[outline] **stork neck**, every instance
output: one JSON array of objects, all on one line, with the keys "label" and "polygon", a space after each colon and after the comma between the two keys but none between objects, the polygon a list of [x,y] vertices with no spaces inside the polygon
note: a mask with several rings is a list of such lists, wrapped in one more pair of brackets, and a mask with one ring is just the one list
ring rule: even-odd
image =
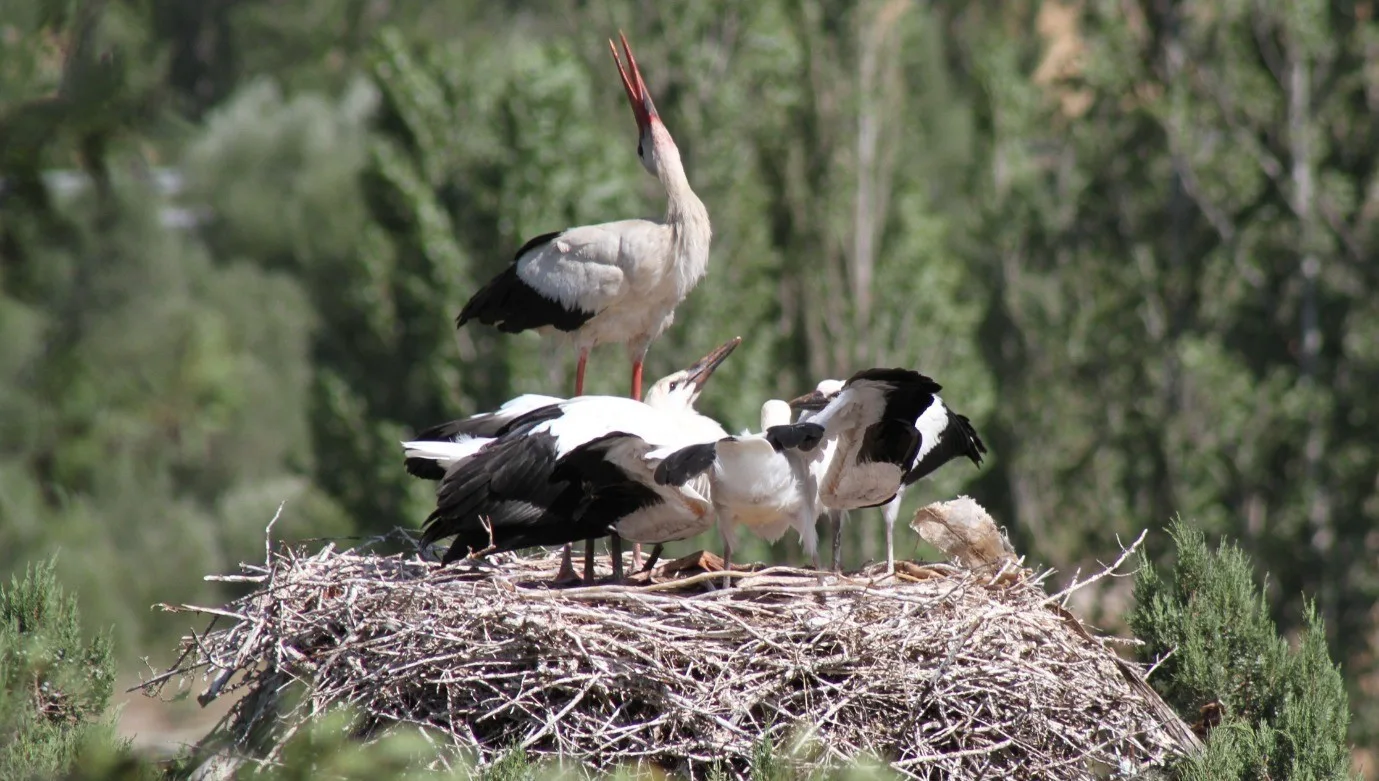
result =
[{"label": "stork neck", "polygon": [[682,293],[687,294],[703,276],[706,270],[711,238],[711,226],[706,208],[690,186],[677,149],[672,145],[659,157],[658,176],[667,192],[666,224],[673,230],[676,264]]}]

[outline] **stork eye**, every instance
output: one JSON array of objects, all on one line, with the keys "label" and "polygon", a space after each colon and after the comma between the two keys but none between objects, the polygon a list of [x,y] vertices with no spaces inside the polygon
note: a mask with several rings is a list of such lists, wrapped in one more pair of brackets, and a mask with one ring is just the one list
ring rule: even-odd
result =
[{"label": "stork eye", "polygon": [[637,148],[637,152],[639,157],[643,156],[644,152],[642,143],[639,141]]}]

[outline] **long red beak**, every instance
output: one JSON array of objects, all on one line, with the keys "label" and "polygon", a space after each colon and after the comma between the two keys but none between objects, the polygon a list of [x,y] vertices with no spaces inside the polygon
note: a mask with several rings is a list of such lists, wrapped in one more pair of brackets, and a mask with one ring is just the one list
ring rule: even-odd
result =
[{"label": "long red beak", "polygon": [[[625,68],[615,43],[610,39],[609,45],[616,64],[627,96],[640,130],[644,130],[650,125],[651,119],[658,116],[649,92],[642,78],[637,63],[624,34],[620,30],[619,34],[627,62],[627,68]],[[629,78],[629,68],[632,74]]]}]

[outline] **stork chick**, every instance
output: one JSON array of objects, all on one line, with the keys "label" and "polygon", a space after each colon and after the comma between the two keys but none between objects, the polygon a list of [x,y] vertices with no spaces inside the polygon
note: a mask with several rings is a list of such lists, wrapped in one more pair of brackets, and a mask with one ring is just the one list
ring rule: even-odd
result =
[{"label": "stork chick", "polygon": [[802,545],[818,569],[816,487],[802,453],[815,449],[825,431],[821,426],[791,425],[791,409],[786,402],[772,399],[764,404],[761,411],[761,433],[726,437],[713,442],[688,446],[667,456],[655,474],[658,483],[677,485],[706,472],[709,476],[709,488],[724,549],[724,566],[730,569],[737,528],[743,525],[771,543],[793,528],[798,534]]}]

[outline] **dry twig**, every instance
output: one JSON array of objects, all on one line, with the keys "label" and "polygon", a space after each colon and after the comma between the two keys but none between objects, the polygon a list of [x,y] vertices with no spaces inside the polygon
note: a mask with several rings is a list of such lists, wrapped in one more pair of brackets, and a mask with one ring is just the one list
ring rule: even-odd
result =
[{"label": "dry twig", "polygon": [[[234,580],[259,584],[258,589],[222,608],[179,607],[233,620],[232,625],[189,637],[173,673],[208,679],[207,699],[247,690],[250,694],[218,743],[243,747],[258,718],[284,718],[286,734],[311,714],[344,703],[360,708],[372,723],[427,724],[488,763],[515,745],[534,755],[561,755],[600,769],[621,763],[655,764],[695,779],[717,764],[731,775],[744,775],[758,740],[767,738],[784,747],[807,728],[812,748],[789,759],[803,768],[822,767],[865,752],[886,758],[908,778],[1091,778],[1094,766],[1139,770],[1195,746],[1195,737],[1144,682],[1139,668],[1121,660],[1044,591],[1037,575],[1015,568],[998,579],[949,566],[907,567],[908,576],[886,582],[835,577],[820,586],[815,573],[778,567],[734,575],[736,588],[710,590],[709,579],[681,571],[652,587],[606,586],[558,590],[548,587],[559,559],[502,557],[503,566],[439,565],[410,557],[328,549],[311,556],[286,548]],[[287,679],[301,683],[305,696],[297,710],[282,715],[263,705],[262,694],[276,694]],[[163,674],[144,684],[155,695],[173,675]],[[280,745],[259,748],[271,757]]]}]

